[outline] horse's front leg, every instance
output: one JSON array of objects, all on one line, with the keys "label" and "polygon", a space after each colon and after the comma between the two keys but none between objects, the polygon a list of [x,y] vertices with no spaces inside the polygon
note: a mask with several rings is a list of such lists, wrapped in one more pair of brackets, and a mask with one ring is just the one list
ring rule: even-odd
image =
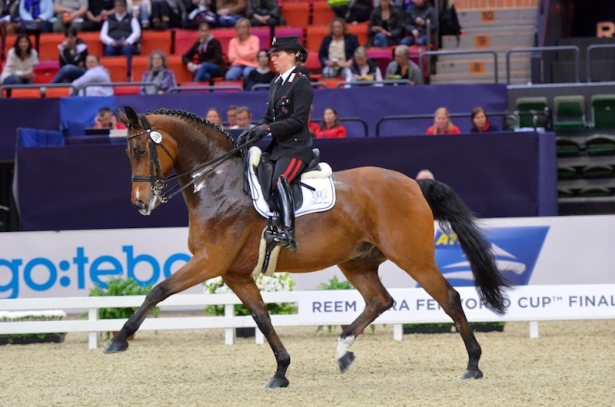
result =
[{"label": "horse's front leg", "polygon": [[205,261],[194,256],[191,260],[165,280],[155,286],[146,297],[143,303],[139,308],[128,320],[123,326],[121,330],[115,335],[105,347],[103,352],[107,354],[121,352],[127,350],[128,346],[127,338],[134,334],[139,328],[144,320],[152,309],[159,303],[173,294],[180,292],[206,280],[221,275],[223,271],[216,269],[206,268]]},{"label": "horse's front leg", "polygon": [[287,387],[289,384],[286,374],[287,369],[290,364],[290,356],[278,336],[271,322],[271,319],[259,290],[254,281],[250,275],[243,276],[231,275],[225,274],[223,279],[227,285],[241,300],[250,312],[258,327],[267,340],[276,358],[277,368],[273,377],[264,387],[271,388]]}]

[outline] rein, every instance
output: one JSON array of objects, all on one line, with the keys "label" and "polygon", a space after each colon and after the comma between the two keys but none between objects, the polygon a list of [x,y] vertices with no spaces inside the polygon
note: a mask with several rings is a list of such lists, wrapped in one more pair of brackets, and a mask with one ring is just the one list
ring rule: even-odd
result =
[{"label": "rein", "polygon": [[[175,161],[169,151],[162,143],[162,137],[160,133],[153,131],[149,122],[144,115],[139,115],[140,120],[144,127],[143,131],[127,136],[127,140],[142,135],[147,134],[150,153],[150,176],[132,176],[131,182],[150,182],[152,190],[161,203],[167,203],[172,198],[190,186],[197,182],[200,177],[209,173],[215,169],[220,164],[253,142],[247,142],[232,149],[224,154],[209,161],[185,173],[164,178],[162,176],[162,171],[159,158],[156,147],[159,145],[173,161]],[[167,196],[162,192],[168,184],[188,175],[192,175],[196,173],[200,174],[183,186],[176,185],[169,191]]]}]

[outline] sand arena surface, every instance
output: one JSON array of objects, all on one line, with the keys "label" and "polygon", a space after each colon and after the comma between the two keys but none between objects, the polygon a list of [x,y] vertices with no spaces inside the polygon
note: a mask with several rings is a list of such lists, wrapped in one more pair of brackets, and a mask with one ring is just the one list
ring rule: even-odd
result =
[{"label": "sand arena surface", "polygon": [[346,374],[340,374],[334,359],[338,330],[315,333],[315,327],[277,329],[292,358],[288,374],[291,387],[284,389],[263,389],[275,370],[275,361],[268,345],[255,345],[252,339],[238,339],[234,346],[224,345],[223,330],[139,332],[126,353],[104,356],[102,349],[88,350],[86,333],[70,333],[63,344],[14,345],[0,346],[0,406],[311,406],[615,406],[615,320],[589,321],[540,322],[540,339],[529,339],[529,323],[507,323],[504,333],[476,333],[484,353],[480,364],[485,376],[482,380],[462,381],[458,379],[465,369],[467,356],[459,334],[421,335],[405,335],[402,343],[392,340],[392,326],[378,326],[374,334],[367,330],[352,347],[358,358]]}]

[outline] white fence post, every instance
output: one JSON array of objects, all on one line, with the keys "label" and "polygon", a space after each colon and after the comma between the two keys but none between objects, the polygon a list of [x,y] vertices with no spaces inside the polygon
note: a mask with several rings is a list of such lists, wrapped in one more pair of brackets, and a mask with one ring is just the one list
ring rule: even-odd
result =
[{"label": "white fence post", "polygon": [[539,337],[539,328],[538,321],[530,321],[529,324],[530,334],[530,338],[534,339]]},{"label": "white fence post", "polygon": [[[97,332],[89,332],[88,335],[88,348],[91,349],[96,349],[97,347],[97,341],[99,333]],[[98,319],[98,309],[96,308],[92,308],[88,309],[88,320],[91,321],[97,321]]]},{"label": "white fence post", "polygon": [[[225,331],[225,344],[228,345],[232,345],[234,344],[235,336],[235,328],[226,328]],[[225,310],[225,317],[232,318],[236,317],[235,316],[235,305],[233,304],[226,304],[224,308]]]}]

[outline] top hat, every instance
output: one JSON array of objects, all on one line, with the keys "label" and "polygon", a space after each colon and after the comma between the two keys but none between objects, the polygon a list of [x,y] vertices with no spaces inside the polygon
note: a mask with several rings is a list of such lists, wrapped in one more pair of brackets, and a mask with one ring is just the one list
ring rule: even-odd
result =
[{"label": "top hat", "polygon": [[284,50],[291,51],[300,51],[307,55],[307,51],[300,42],[298,36],[285,36],[283,37],[274,37],[271,44],[271,47],[268,53],[271,53]]}]

